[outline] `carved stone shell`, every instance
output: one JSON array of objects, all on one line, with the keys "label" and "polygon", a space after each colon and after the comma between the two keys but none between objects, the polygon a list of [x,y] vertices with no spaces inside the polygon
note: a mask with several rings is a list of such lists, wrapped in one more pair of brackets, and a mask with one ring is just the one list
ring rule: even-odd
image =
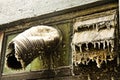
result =
[{"label": "carved stone shell", "polygon": [[48,26],[37,26],[33,27],[21,33],[17,36],[10,42],[9,41],[7,53],[6,59],[7,57],[7,65],[9,68],[16,69],[20,69],[24,68],[34,59],[40,55],[44,53],[47,54],[52,51],[55,50],[60,43],[62,39],[62,37],[60,31],[58,29]]}]

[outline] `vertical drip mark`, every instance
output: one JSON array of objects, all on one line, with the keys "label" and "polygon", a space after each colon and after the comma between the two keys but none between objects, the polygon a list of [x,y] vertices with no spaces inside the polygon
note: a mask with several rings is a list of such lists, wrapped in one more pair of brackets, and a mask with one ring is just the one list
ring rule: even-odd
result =
[{"label": "vertical drip mark", "polygon": [[111,52],[115,51],[114,50],[112,46],[111,48]]},{"label": "vertical drip mark", "polygon": [[96,42],[98,43],[98,49],[100,49],[100,42]]},{"label": "vertical drip mark", "polygon": [[79,44],[79,48],[81,53],[82,53],[82,46],[83,45]]},{"label": "vertical drip mark", "polygon": [[99,68],[100,68],[99,58],[97,57],[96,61],[98,69]]},{"label": "vertical drip mark", "polygon": [[111,48],[111,52],[113,52],[114,45],[114,41],[112,40],[110,40]]},{"label": "vertical drip mark", "polygon": [[90,60],[87,56],[86,65],[89,65],[87,64],[91,61]]},{"label": "vertical drip mark", "polygon": [[99,30],[98,25],[99,24],[95,24],[96,26],[95,25],[97,32]]},{"label": "vertical drip mark", "polygon": [[105,41],[102,41],[103,45],[103,49],[105,49],[106,45],[105,47]]},{"label": "vertical drip mark", "polygon": [[86,43],[86,50],[90,49],[88,47],[88,43]]},{"label": "vertical drip mark", "polygon": [[104,56],[104,60],[106,64],[107,62],[107,53],[105,52],[103,54]]},{"label": "vertical drip mark", "polygon": [[108,52],[109,50],[109,41],[107,39],[106,43],[107,41]]},{"label": "vertical drip mark", "polygon": [[93,45],[94,43],[94,48],[96,48],[96,43],[94,41]]}]

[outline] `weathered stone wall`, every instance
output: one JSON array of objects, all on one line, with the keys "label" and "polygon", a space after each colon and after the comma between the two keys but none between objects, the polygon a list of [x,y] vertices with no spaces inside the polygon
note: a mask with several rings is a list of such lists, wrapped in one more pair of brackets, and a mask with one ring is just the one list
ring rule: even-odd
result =
[{"label": "weathered stone wall", "polygon": [[[76,67],[74,65],[74,67],[73,71],[75,75],[74,76],[70,75],[70,70],[68,69],[65,70],[65,69],[56,70],[57,74],[53,73],[53,74],[49,72],[50,73],[44,74],[44,75],[39,72],[41,71],[26,73],[17,74],[9,75],[2,75],[2,73],[1,72],[2,78],[0,78],[0,79],[5,80],[9,80],[7,79],[14,80],[22,80],[26,79],[31,80],[120,80],[120,68],[118,65],[117,67],[116,58],[115,60],[106,64],[101,64],[104,65],[100,68],[98,68],[94,62],[91,62],[87,65],[80,65]],[[114,3],[106,4],[92,7],[92,8],[85,9],[81,10],[79,9],[80,7],[77,8],[78,10],[70,12],[70,13],[60,15],[51,17],[43,18],[45,19],[38,18],[37,20],[29,22],[30,23],[17,24],[17,23],[10,27],[8,26],[10,28],[6,28],[2,29],[4,32],[9,34],[9,33],[13,32],[13,34],[18,32],[17,31],[26,29],[32,26],[44,24],[44,25],[48,25],[57,27],[61,29],[63,33],[64,39],[64,41],[61,47],[64,47],[64,44],[68,46],[62,50],[69,54],[69,53],[71,54],[71,51],[70,44],[73,33],[72,34],[73,24],[75,22],[75,18],[82,16],[85,16],[90,14],[99,13],[104,11],[108,11],[111,9],[117,9],[117,2]],[[55,10],[59,11],[73,7],[79,6],[83,4],[88,4],[89,2],[91,3],[92,1],[95,2],[100,0],[83,0],[82,2],[70,0],[68,1],[71,1],[63,6],[64,2],[63,0],[60,0],[60,2],[55,1],[56,3],[57,4],[53,5],[52,9],[49,9],[48,6],[43,5],[42,1],[41,4],[44,6],[46,6],[41,8],[46,10],[44,11],[35,7],[40,6],[38,2],[37,5],[34,5],[35,9],[35,12],[31,10],[31,7],[29,7],[32,3],[32,5],[35,4],[35,3],[31,1],[31,3],[27,5],[24,5],[24,2],[18,1],[14,2],[16,3],[14,6],[12,2],[11,1],[9,5],[11,5],[13,6],[7,6],[11,8],[9,9],[11,10],[5,9],[5,7],[0,8],[6,10],[6,14],[0,14],[5,16],[1,16],[0,20],[1,25],[7,23],[11,22],[25,18],[29,18],[42,15],[45,14],[54,12]],[[69,55],[66,58],[66,54],[64,54],[64,52],[60,52],[61,50],[62,49],[58,50],[60,53],[63,53],[61,58],[57,61],[54,63],[58,66],[62,66],[60,65],[63,64],[62,67],[65,63],[65,66],[71,64],[71,55]],[[0,5],[8,5],[8,4],[3,1],[5,3]],[[49,3],[46,4],[52,5],[53,3],[51,2]],[[58,7],[55,5],[59,5],[57,3],[61,3]],[[23,12],[18,10],[22,8]],[[29,0],[28,1],[24,0],[27,2],[25,3],[29,3]],[[65,0],[65,4],[67,1],[69,0]],[[44,0],[45,2],[49,0]],[[40,12],[43,11],[44,13]],[[66,59],[63,61],[61,60]],[[14,7],[15,5],[16,7],[16,8]],[[13,12],[16,11],[16,13]],[[48,77],[45,76],[48,75]],[[72,7],[71,5],[72,2]],[[6,15],[7,13],[7,16],[4,15]],[[5,45],[4,48],[5,50]],[[55,59],[56,60],[59,58]],[[1,71],[1,66],[0,69]],[[21,4],[18,4],[19,3]],[[9,12],[10,11],[10,14]],[[17,15],[14,15],[15,14]],[[2,54],[3,56],[3,53]],[[50,76],[51,75],[53,76]]]},{"label": "weathered stone wall", "polygon": [[101,1],[99,0],[56,0],[58,1],[54,0],[33,0],[35,1],[31,0],[1,0],[0,3],[0,25],[3,24],[4,24],[18,20],[28,18],[35,17],[46,14],[51,13],[58,11],[59,11],[75,7],[91,3],[98,1]]}]

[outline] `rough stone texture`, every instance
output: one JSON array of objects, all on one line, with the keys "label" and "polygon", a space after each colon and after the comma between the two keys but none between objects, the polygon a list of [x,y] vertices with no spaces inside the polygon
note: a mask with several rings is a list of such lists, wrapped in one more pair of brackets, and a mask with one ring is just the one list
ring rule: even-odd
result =
[{"label": "rough stone texture", "polygon": [[98,1],[101,1],[99,0],[51,0],[53,1],[49,0],[0,0],[0,24],[4,24],[18,20],[28,18],[39,16],[41,15],[50,13],[63,10],[65,9],[69,9],[70,8],[79,6],[91,3]]},{"label": "rough stone texture", "polygon": [[[8,80],[9,77],[9,80],[25,80],[27,78],[29,80],[120,80],[120,66],[117,66],[116,61],[116,60],[113,61],[108,63],[108,65],[104,64],[103,64],[102,68],[98,68],[96,67],[96,63],[89,63],[89,65],[88,66],[84,65],[80,65],[76,67],[74,67],[74,70],[75,76],[65,75],[63,76],[64,75],[60,76],[57,76],[47,79],[40,78],[40,74],[36,74],[31,73],[23,74],[24,73],[17,75],[12,76],[10,75],[11,76],[6,75],[8,76],[4,76],[0,79],[3,80]],[[76,17],[85,15],[99,12],[108,10],[116,8],[117,7],[113,7],[113,5],[107,5],[109,6],[103,5],[102,5],[99,7],[95,6],[97,7],[90,9],[89,8],[81,11],[82,12],[76,13],[70,13],[69,15],[65,15],[65,13],[61,18],[61,16],[50,18],[46,18],[41,20],[37,20],[36,22],[27,23],[26,25],[20,25],[10,28],[10,27],[6,29],[6,32],[10,32],[22,29],[23,28],[27,28],[31,26],[36,24],[40,24],[55,25],[59,27],[61,30],[62,28],[63,33],[65,37],[65,42],[63,43],[67,45],[69,44],[69,40],[71,39],[67,38],[68,34],[70,36],[71,34],[72,36],[71,31],[69,31],[67,26],[71,26],[73,25],[72,21],[70,24],[72,25],[68,25],[66,21],[68,19],[72,19]],[[69,47],[67,46],[65,50],[68,50],[66,51],[70,50],[68,49]],[[63,26],[62,21],[64,22],[66,26]],[[83,2],[86,1],[88,0],[83,0]],[[64,71],[66,75],[67,72],[65,71]],[[71,2],[74,2],[74,0],[73,1],[71,0]],[[58,71],[61,72],[61,70]],[[79,2],[78,4],[80,4]],[[39,73],[39,71],[37,72]],[[57,64],[57,61],[56,62]]]}]

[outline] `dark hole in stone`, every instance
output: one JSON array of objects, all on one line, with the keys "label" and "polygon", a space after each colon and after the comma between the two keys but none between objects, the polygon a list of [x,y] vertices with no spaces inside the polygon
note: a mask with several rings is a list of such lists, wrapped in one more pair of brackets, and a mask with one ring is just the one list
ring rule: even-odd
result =
[{"label": "dark hole in stone", "polygon": [[75,49],[78,53],[80,50],[79,46],[75,45]]},{"label": "dark hole in stone", "polygon": [[[93,26],[95,25],[83,25],[83,27],[81,26],[80,25],[77,29],[78,32],[88,31],[89,30],[93,30],[94,29]],[[88,28],[88,26],[89,26],[89,27]]]},{"label": "dark hole in stone", "polygon": [[79,64],[78,66],[83,68],[84,67],[88,68],[91,67],[97,68],[96,65],[97,65],[95,61],[94,62],[90,60],[91,61],[87,64],[89,65]]},{"label": "dark hole in stone", "polygon": [[84,44],[86,43],[82,44],[82,51],[85,52],[86,50],[86,44]]},{"label": "dark hole in stone", "polygon": [[109,50],[111,50],[111,44],[109,42]]},{"label": "dark hole in stone", "polygon": [[105,49],[109,48],[107,46],[107,42],[105,40]]},{"label": "dark hole in stone", "polygon": [[108,54],[107,59],[110,59],[110,55],[109,56]]},{"label": "dark hole in stone", "polygon": [[100,49],[103,49],[103,43],[100,43]]},{"label": "dark hole in stone", "polygon": [[78,27],[78,32],[81,32],[87,30],[89,29],[87,27],[83,27],[83,28]]},{"label": "dark hole in stone", "polygon": [[12,69],[22,69],[22,66],[19,60],[18,62],[17,59],[15,56],[14,44],[9,45],[12,47],[9,49],[13,49],[12,50],[9,55],[5,56],[7,57],[7,66]]},{"label": "dark hole in stone", "polygon": [[88,43],[88,48],[89,50],[93,50],[94,49],[94,45],[92,43]]},{"label": "dark hole in stone", "polygon": [[81,28],[79,26],[77,30],[79,33],[81,30]]},{"label": "dark hole in stone", "polygon": [[98,43],[95,43],[96,47],[95,49],[98,50],[99,48],[98,47]]},{"label": "dark hole in stone", "polygon": [[19,60],[18,62],[15,56],[16,55],[10,55],[7,59],[7,63],[8,67],[10,67],[12,69],[21,69],[22,67],[22,66]]}]

